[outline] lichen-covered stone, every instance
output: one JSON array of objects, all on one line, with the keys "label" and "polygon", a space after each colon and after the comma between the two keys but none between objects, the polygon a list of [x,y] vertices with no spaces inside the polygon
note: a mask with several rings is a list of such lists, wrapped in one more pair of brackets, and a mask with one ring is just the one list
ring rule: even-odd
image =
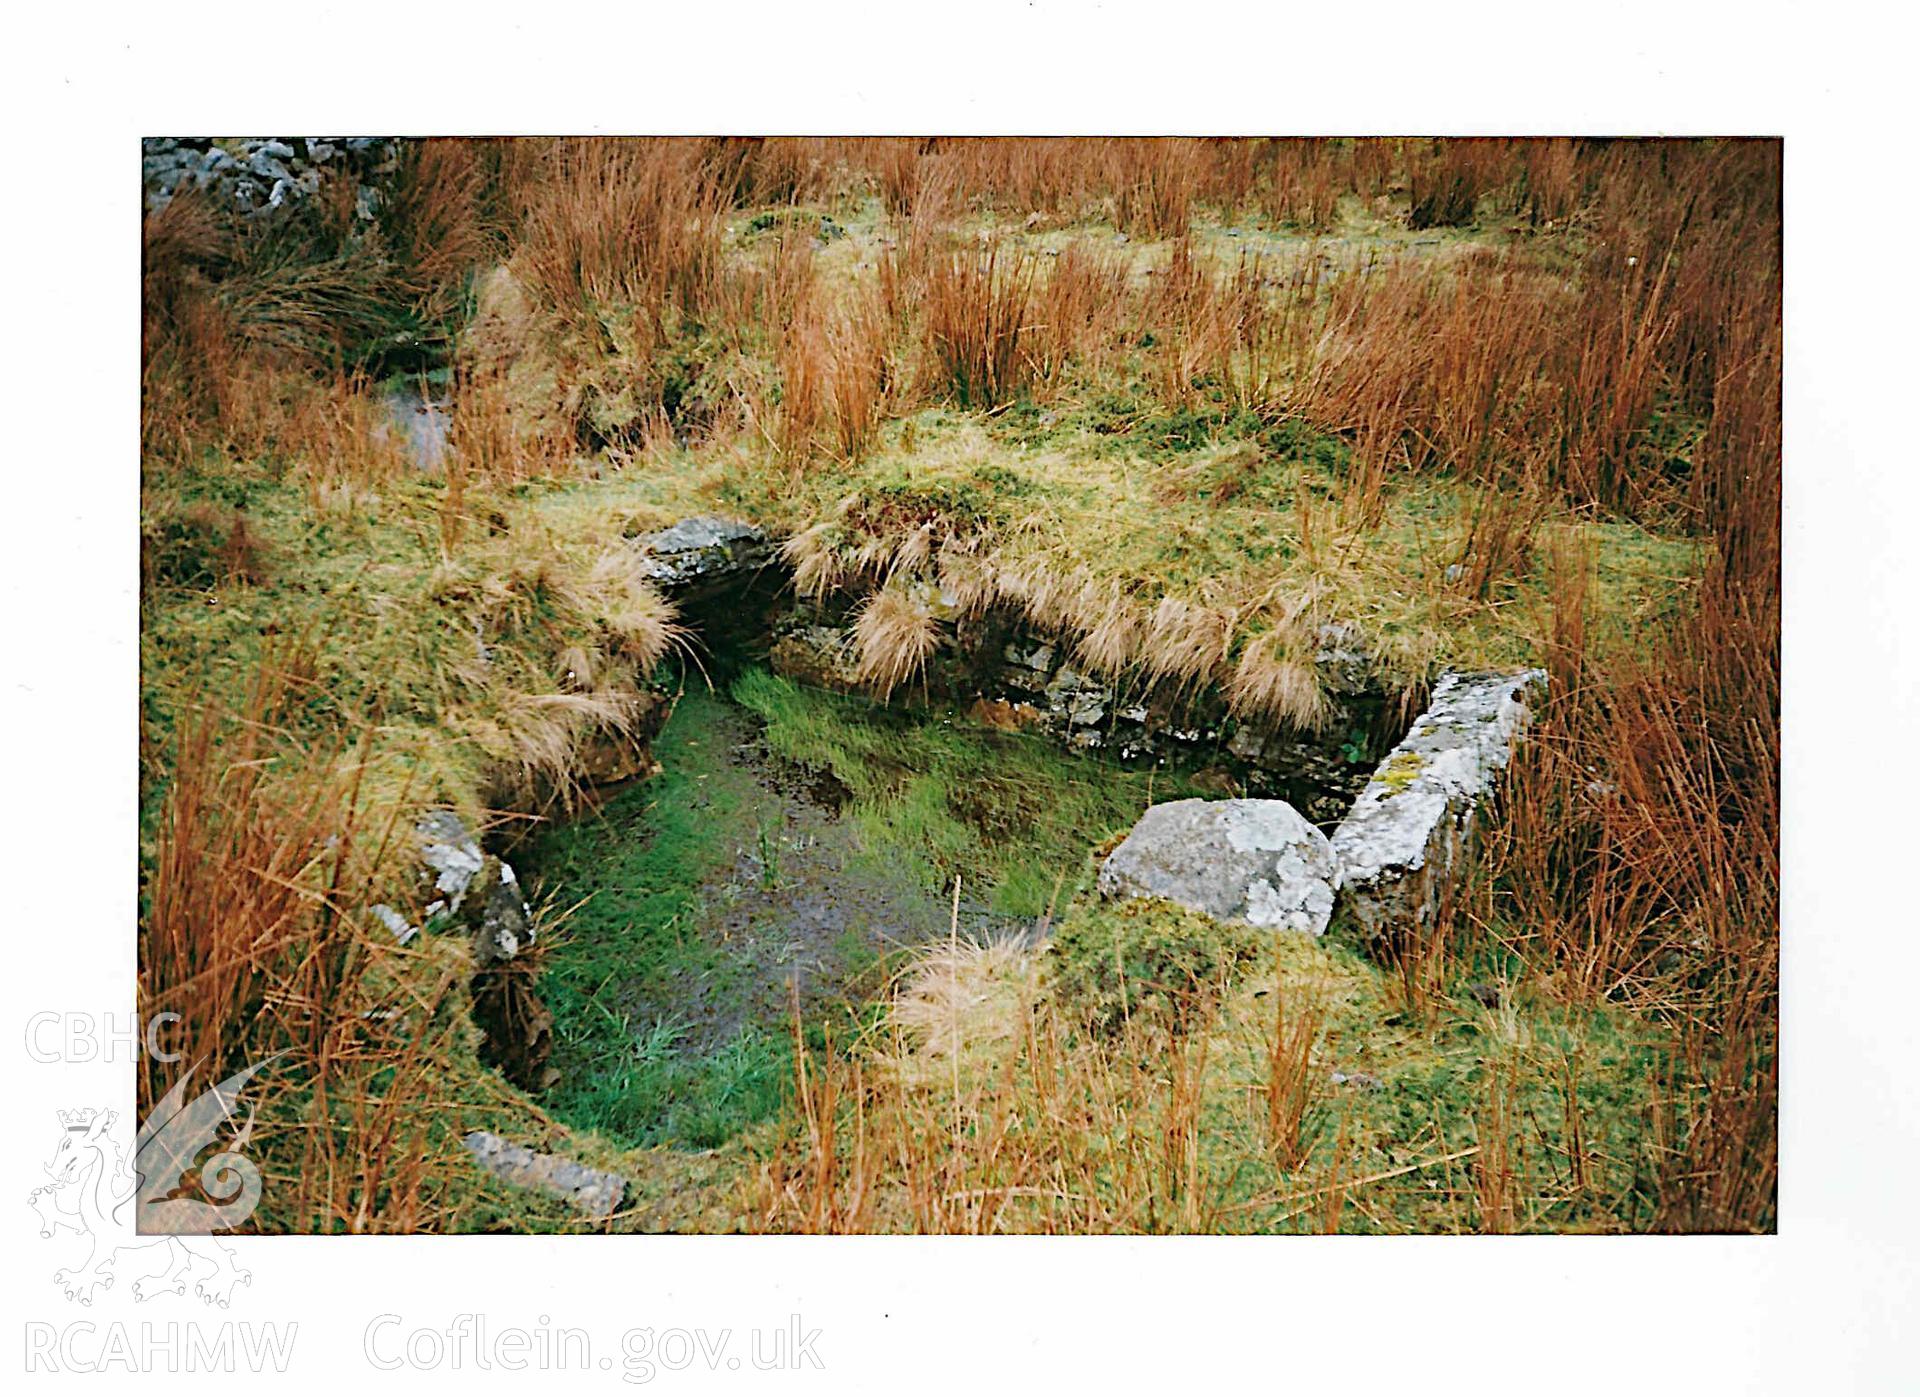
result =
[{"label": "lichen-covered stone", "polygon": [[1495,786],[1527,721],[1527,692],[1547,680],[1542,670],[1471,676],[1448,672],[1435,684],[1430,705],[1403,740],[1383,761],[1332,838],[1342,908],[1368,936],[1376,940],[1403,939],[1431,925],[1449,886],[1459,876],[1470,848],[1478,811]]},{"label": "lichen-covered stone", "polygon": [[756,525],[709,516],[696,516],[685,519],[640,541],[647,555],[644,574],[658,586],[671,590],[757,570],[768,562],[773,552],[766,532]]},{"label": "lichen-covered stone", "polygon": [[462,1141],[484,1170],[517,1187],[534,1189],[571,1203],[587,1216],[604,1219],[617,1210],[627,1187],[627,1179],[615,1173],[593,1168],[566,1157],[536,1152],[488,1131],[472,1131]]},{"label": "lichen-covered stone", "polygon": [[1104,897],[1159,897],[1221,920],[1320,934],[1325,930],[1334,903],[1334,861],[1328,838],[1283,800],[1184,800],[1152,806],[1104,863],[1097,882]]}]

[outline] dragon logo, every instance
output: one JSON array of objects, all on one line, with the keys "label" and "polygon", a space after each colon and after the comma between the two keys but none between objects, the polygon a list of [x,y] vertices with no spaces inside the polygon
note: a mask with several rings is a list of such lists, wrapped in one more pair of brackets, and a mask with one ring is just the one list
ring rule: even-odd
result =
[{"label": "dragon logo", "polygon": [[[252,1114],[223,1145],[218,1142],[222,1125],[234,1124],[233,1109],[245,1084],[267,1063],[261,1061],[185,1102],[186,1073],[138,1130],[132,1169],[128,1168],[123,1145],[112,1133],[118,1113],[91,1108],[58,1112],[62,1133],[45,1171],[52,1181],[31,1191],[28,1202],[40,1214],[43,1239],[68,1229],[88,1241],[89,1252],[79,1265],[56,1271],[54,1279],[69,1298],[90,1306],[97,1291],[127,1280],[137,1301],[187,1292],[189,1284],[205,1303],[226,1308],[237,1285],[251,1284],[251,1274],[236,1267],[233,1249],[209,1234],[241,1225],[257,1207],[262,1191],[258,1168],[241,1153],[251,1136]],[[119,1245],[121,1210],[133,1202],[135,1231],[143,1240]],[[216,1152],[201,1162],[201,1153],[216,1145]]]}]

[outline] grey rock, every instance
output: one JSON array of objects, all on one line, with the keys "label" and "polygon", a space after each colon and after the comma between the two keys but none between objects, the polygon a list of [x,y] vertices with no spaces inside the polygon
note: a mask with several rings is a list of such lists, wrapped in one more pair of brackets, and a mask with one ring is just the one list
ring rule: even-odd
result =
[{"label": "grey rock", "polygon": [[255,151],[249,158],[247,167],[251,173],[263,181],[293,183],[295,178],[287,165],[272,152],[263,149]]},{"label": "grey rock", "polygon": [[1434,688],[1430,706],[1399,745],[1383,761],[1332,838],[1342,904],[1371,938],[1402,937],[1432,924],[1444,894],[1465,867],[1480,807],[1491,793],[1528,719],[1527,692],[1547,681],[1542,670],[1512,674],[1444,674]]},{"label": "grey rock", "polygon": [[1228,751],[1234,756],[1247,761],[1257,761],[1263,753],[1265,740],[1258,732],[1247,726],[1241,725],[1236,727],[1229,737],[1227,743]]},{"label": "grey rock", "polygon": [[1002,653],[1009,663],[1040,674],[1051,672],[1055,655],[1053,644],[1043,642],[1027,645],[1016,642],[1009,642]]},{"label": "grey rock", "polygon": [[1186,800],[1152,806],[1105,862],[1099,874],[1099,891],[1107,897],[1160,897],[1219,919],[1321,935],[1333,908],[1335,866],[1329,840],[1284,800]]},{"label": "grey rock", "polygon": [[643,570],[650,579],[662,587],[675,588],[730,576],[761,568],[771,557],[771,544],[764,530],[752,524],[709,516],[696,516],[683,520],[640,541],[649,556]]},{"label": "grey rock", "polygon": [[1336,695],[1360,695],[1374,688],[1373,657],[1359,628],[1346,623],[1333,622],[1320,626],[1315,657],[1316,671],[1325,690]]},{"label": "grey rock", "polygon": [[1113,691],[1108,687],[1063,665],[1045,689],[1049,712],[1057,719],[1064,719],[1069,728],[1091,727],[1098,724],[1114,701]]},{"label": "grey rock", "polygon": [[491,860],[495,875],[490,881],[477,915],[472,918],[475,933],[474,944],[476,955],[483,964],[511,960],[533,944],[535,937],[531,912],[511,865],[501,860]]},{"label": "grey rock", "polygon": [[398,944],[405,945],[420,931],[397,911],[387,904],[375,904],[367,910],[389,931],[393,934]]},{"label": "grey rock", "polygon": [[148,210],[162,208],[178,191],[196,186],[211,191],[215,198],[256,217],[293,205],[320,191],[323,178],[343,178],[355,185],[356,205],[365,210],[373,207],[379,192],[368,182],[386,177],[398,167],[399,143],[387,138],[367,138],[342,143],[308,137],[298,142],[275,138],[245,141],[239,158],[203,139],[147,138],[142,141],[143,189]]},{"label": "grey rock", "polygon": [[1371,1074],[1363,1072],[1349,1073],[1336,1070],[1329,1073],[1329,1081],[1336,1086],[1352,1086],[1360,1090],[1377,1091],[1384,1087],[1382,1080]]},{"label": "grey rock", "polygon": [[458,816],[449,811],[435,810],[422,815],[415,826],[421,845],[422,860],[435,878],[435,887],[456,910],[474,878],[481,872],[486,856]]},{"label": "grey rock", "polygon": [[475,957],[484,965],[513,959],[535,942],[533,918],[512,865],[485,853],[457,815],[441,809],[424,814],[416,824],[422,861],[433,880],[433,890],[443,898],[448,912],[460,916],[472,928]]},{"label": "grey rock", "polygon": [[625,1192],[628,1180],[615,1173],[593,1168],[566,1157],[536,1152],[491,1132],[474,1130],[465,1136],[463,1142],[483,1169],[513,1186],[536,1190],[571,1203],[589,1217],[604,1219],[616,1212]]}]

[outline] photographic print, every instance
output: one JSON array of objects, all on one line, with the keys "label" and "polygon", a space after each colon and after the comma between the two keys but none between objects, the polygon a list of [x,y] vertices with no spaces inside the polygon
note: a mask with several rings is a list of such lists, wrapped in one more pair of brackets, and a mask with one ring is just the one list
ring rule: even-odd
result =
[{"label": "photographic print", "polygon": [[155,137],[141,141],[137,1119],[75,1114],[39,1204],[83,1234],[89,1209],[129,1207],[156,1249],[71,1257],[61,1285],[243,1287],[227,1233],[1771,1233],[1779,1224],[1782,146],[1778,139],[1476,137]]}]

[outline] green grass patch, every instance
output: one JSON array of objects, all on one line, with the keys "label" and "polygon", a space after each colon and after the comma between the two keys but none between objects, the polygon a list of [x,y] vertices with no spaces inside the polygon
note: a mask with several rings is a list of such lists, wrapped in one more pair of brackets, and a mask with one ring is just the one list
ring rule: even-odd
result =
[{"label": "green grass patch", "polygon": [[726,1014],[742,992],[737,968],[703,931],[700,883],[727,861],[754,796],[751,776],[727,765],[708,737],[724,700],[696,689],[684,695],[655,745],[663,773],[614,797],[598,814],[551,829],[535,842],[526,859],[546,897],[582,896],[547,951],[541,989],[554,1015],[559,1083],[545,1099],[550,1110],[571,1123],[635,1145],[674,1143],[703,1149],[720,1143],[777,1109],[787,1085],[791,1050],[784,1034],[745,1019],[717,1051],[684,1052],[685,1021],[651,1015],[647,1006],[690,1002]]},{"label": "green grass patch", "polygon": [[865,856],[908,868],[927,889],[946,889],[960,875],[965,895],[1008,917],[1037,917],[1058,895],[1061,906],[1090,879],[1089,850],[1131,826],[1150,802],[1190,794],[1178,776],[1132,771],[1065,753],[1044,738],[968,726],[922,712],[878,708],[866,701],[813,690],[758,669],[746,672],[734,685],[733,698],[765,721],[768,744],[783,757],[833,775],[852,795],[847,817],[856,822]]}]

